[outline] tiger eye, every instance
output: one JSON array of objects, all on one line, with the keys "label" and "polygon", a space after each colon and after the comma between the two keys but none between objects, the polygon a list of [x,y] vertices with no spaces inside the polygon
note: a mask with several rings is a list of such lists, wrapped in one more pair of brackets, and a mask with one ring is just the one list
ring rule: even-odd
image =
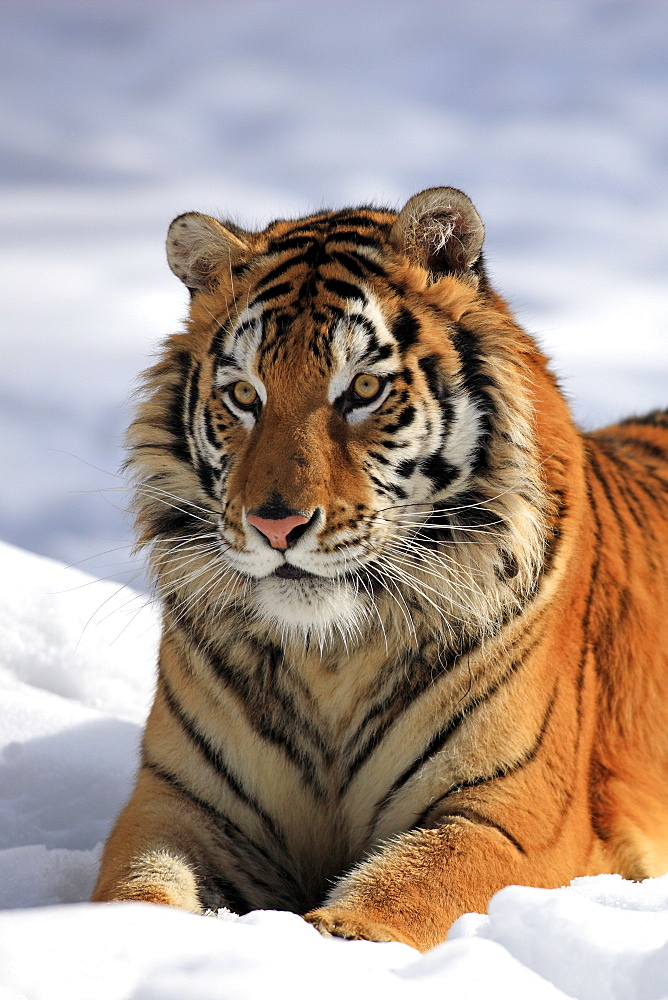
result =
[{"label": "tiger eye", "polygon": [[371,400],[377,396],[380,392],[382,387],[381,379],[372,374],[365,373],[359,375],[354,379],[352,387],[356,395],[361,399],[367,401]]},{"label": "tiger eye", "polygon": [[254,406],[258,401],[258,394],[254,386],[249,381],[241,380],[232,385],[230,392],[235,402],[242,408],[249,408]]}]

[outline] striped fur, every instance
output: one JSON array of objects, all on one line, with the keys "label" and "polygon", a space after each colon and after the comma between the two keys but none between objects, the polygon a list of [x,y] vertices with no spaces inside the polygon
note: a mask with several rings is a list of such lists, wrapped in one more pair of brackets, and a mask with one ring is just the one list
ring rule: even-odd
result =
[{"label": "striped fur", "polygon": [[[170,337],[157,364],[145,376],[144,396],[128,436],[139,544],[147,547],[164,615],[157,692],[144,736],[137,786],[107,843],[95,899],[143,899],[199,911],[226,905],[240,912],[264,906],[301,912],[326,935],[407,942],[423,950],[443,939],[452,920],[466,910],[484,910],[492,893],[510,882],[555,887],[576,876],[610,871],[638,879],[668,871],[668,413],[653,413],[586,436],[576,429],[545,359],[488,284],[481,258],[483,226],[468,198],[454,189],[433,189],[412,198],[400,214],[366,207],[274,223],[257,234],[193,213],[174,220],[167,240],[170,266],[192,291],[186,331]],[[256,524],[296,524],[277,548]]]}]

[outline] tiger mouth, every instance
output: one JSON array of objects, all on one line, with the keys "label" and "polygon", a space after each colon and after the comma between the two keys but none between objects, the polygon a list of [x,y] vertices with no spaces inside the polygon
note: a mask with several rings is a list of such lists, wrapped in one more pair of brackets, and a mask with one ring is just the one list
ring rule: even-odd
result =
[{"label": "tiger mouth", "polygon": [[375,590],[377,586],[377,581],[375,575],[366,573],[364,566],[332,577],[311,572],[289,563],[284,563],[275,569],[268,578],[276,578],[293,580],[302,579],[311,579],[323,582],[349,582],[360,579],[363,574],[367,586]]},{"label": "tiger mouth", "polygon": [[276,569],[272,575],[284,579],[298,579],[310,577],[313,578],[314,574],[299,567],[292,564],[286,563],[276,568]]}]

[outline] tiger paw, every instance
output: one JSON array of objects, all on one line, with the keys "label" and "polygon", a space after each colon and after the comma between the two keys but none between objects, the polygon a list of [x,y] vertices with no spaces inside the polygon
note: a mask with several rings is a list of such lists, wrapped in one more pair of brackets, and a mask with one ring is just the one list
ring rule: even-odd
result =
[{"label": "tiger paw", "polygon": [[345,909],[333,907],[319,909],[311,911],[304,916],[305,920],[312,925],[324,936],[342,938],[348,940],[362,940],[378,942],[399,942],[415,948],[415,943],[410,940],[397,929],[382,923],[371,921],[367,917]]}]

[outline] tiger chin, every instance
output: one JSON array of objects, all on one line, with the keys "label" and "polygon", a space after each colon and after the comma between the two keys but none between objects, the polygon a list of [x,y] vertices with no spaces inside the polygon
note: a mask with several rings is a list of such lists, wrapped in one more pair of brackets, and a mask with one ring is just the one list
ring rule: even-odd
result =
[{"label": "tiger chin", "polygon": [[399,213],[367,206],[274,222],[258,233],[193,212],[173,221],[166,241],[169,265],[191,293],[185,329],[168,338],[158,361],[144,376],[143,395],[127,438],[138,542],[147,551],[163,618],[155,699],[144,734],[136,786],[105,847],[95,900],[147,900],[191,910],[276,908],[301,913],[324,935],[405,943],[424,951],[444,939],[452,922],[465,911],[484,911],[492,894],[510,883],[555,888],[577,877],[612,871],[636,880],[668,871],[668,412],[654,412],[587,435],[577,429],[545,358],[491,286],[482,260],[483,224],[468,196],[450,187],[415,194]]}]

